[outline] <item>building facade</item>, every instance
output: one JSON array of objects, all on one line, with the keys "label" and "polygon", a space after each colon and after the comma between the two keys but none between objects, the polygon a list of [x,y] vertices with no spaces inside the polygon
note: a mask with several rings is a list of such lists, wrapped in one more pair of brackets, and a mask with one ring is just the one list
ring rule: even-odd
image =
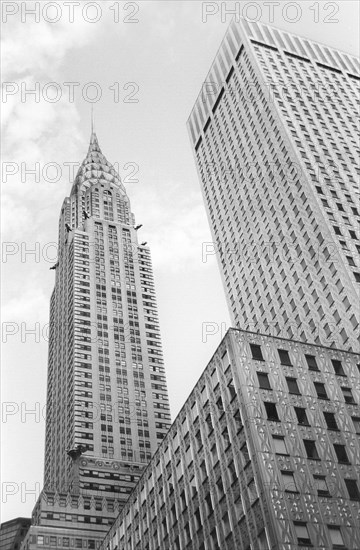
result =
[{"label": "building facade", "polygon": [[129,200],[118,174],[104,156],[93,132],[87,155],[78,172],[69,197],[64,200],[59,221],[59,256],[54,268],[56,276],[55,287],[51,298],[47,398],[44,490],[33,512],[33,523],[23,548],[59,545],[81,548],[94,548],[118,514],[147,464],[170,426],[170,417],[150,252],[145,243],[138,244],[137,233],[139,229],[131,212]]},{"label": "building facade", "polygon": [[203,262],[210,255],[217,255],[234,326],[288,338],[359,351],[360,287],[359,178],[359,139],[356,121],[359,104],[359,60],[343,52],[265,25],[243,21],[231,24],[218,52],[188,121],[188,127],[214,243],[205,243]]},{"label": "building facade", "polygon": [[31,518],[26,518],[21,517],[2,523],[0,529],[0,546],[1,550],[19,550],[22,542],[24,539],[29,528],[31,523]]},{"label": "building facade", "polygon": [[106,537],[100,550],[293,550],[304,547],[328,550],[334,548],[360,549],[360,355],[353,353],[234,329],[230,329],[203,373],[125,506]]}]

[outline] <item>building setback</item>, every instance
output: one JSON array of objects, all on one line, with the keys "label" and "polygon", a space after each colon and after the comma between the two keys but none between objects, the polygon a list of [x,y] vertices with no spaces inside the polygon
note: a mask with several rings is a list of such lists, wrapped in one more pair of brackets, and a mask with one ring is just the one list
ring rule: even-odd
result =
[{"label": "building setback", "polygon": [[100,550],[213,550],[255,550],[293,550],[305,545],[320,549],[342,548],[360,549],[360,406],[360,355],[352,353],[234,329],[230,329],[203,373],[125,506],[106,537]]},{"label": "building setback", "polygon": [[359,60],[343,52],[265,25],[243,21],[231,23],[188,120],[188,128],[214,241],[204,245],[204,258],[216,254],[222,275],[233,325],[240,328],[359,352],[360,287],[359,176],[359,139],[356,121],[359,107]]},{"label": "building setback", "polygon": [[0,533],[0,546],[1,550],[19,550],[22,542],[24,539],[28,529],[29,529],[31,522],[30,518],[20,517],[15,519],[5,522],[1,524]]},{"label": "building setback", "polygon": [[78,172],[69,197],[65,198],[59,220],[59,256],[54,268],[56,275],[55,287],[51,299],[47,399],[44,489],[34,509],[31,526],[23,548],[50,547],[61,543],[64,547],[95,548],[119,513],[140,476],[170,426],[170,417],[150,253],[146,243],[138,244],[137,233],[140,227],[136,226],[127,195],[119,176],[104,156],[93,132],[87,155]]}]

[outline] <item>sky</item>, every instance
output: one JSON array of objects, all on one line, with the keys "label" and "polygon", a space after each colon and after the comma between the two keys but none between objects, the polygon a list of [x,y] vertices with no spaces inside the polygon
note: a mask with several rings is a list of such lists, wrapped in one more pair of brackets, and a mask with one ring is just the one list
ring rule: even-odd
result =
[{"label": "sky", "polygon": [[[2,420],[2,521],[30,515],[42,485],[44,448],[49,302],[54,283],[54,272],[48,269],[56,262],[57,223],[62,201],[70,193],[73,169],[81,163],[87,152],[91,128],[91,105],[94,109],[95,128],[102,152],[118,169],[128,193],[137,223],[143,224],[139,234],[140,241],[148,241],[152,255],[172,419],[176,416],[230,325],[230,321],[215,255],[203,260],[203,244],[212,241],[186,126],[186,122],[234,11],[249,19],[272,23],[278,27],[357,55],[359,46],[359,5],[357,1],[325,2],[243,2],[157,1],[146,0],[134,2],[74,2],[72,6],[59,2],[2,2],[2,64],[3,68],[2,125],[3,150],[2,161]],[[38,13],[31,14],[35,4],[39,4]]]}]

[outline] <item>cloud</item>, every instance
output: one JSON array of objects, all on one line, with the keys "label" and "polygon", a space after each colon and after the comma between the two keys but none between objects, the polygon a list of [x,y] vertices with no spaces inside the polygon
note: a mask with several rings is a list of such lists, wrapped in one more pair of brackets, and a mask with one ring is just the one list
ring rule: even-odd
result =
[{"label": "cloud", "polygon": [[3,60],[6,78],[10,74],[11,78],[29,74],[34,75],[46,75],[53,78],[57,77],[60,68],[66,54],[73,49],[82,47],[96,36],[99,26],[87,22],[79,16],[73,23],[69,24],[65,11],[62,17],[57,23],[48,23],[41,17],[38,23],[32,18],[26,18],[25,22],[21,22],[20,18],[9,19],[2,43]]},{"label": "cloud", "polygon": [[[136,213],[137,222],[144,224],[139,240],[149,241],[153,263],[158,269],[162,269],[167,272],[182,272],[203,267],[202,256],[202,243],[212,241],[200,192],[180,192],[184,185],[180,182],[166,182],[166,191],[162,192],[156,182],[151,182],[146,188],[142,188],[132,199],[132,208]],[[211,256],[206,262],[209,266],[214,262]]]},{"label": "cloud", "polygon": [[[62,68],[68,54],[94,40],[99,30],[99,26],[89,24],[79,18],[71,25],[64,19],[52,25],[43,20],[37,23],[30,18],[23,24],[19,18],[9,19],[2,42],[4,77],[4,82],[12,83],[19,91],[13,95],[8,96],[3,106],[3,137],[4,143],[2,168],[3,184],[3,226],[5,230],[4,238],[14,240],[24,235],[24,228],[29,227],[25,237],[32,239],[32,232],[36,234],[54,213],[45,209],[55,201],[59,203],[70,187],[69,172],[64,163],[78,158],[83,148],[82,137],[79,127],[80,117],[75,103],[70,103],[68,94],[63,93],[61,99],[55,103],[44,100],[42,93],[44,84],[51,82],[62,82]],[[51,182],[51,173],[46,171],[49,163],[58,163],[61,176],[58,182]],[[34,96],[21,94],[21,90],[36,89],[36,85],[41,92],[36,100]],[[37,176],[31,175],[29,171],[37,170]],[[36,183],[36,176],[40,181]]]}]

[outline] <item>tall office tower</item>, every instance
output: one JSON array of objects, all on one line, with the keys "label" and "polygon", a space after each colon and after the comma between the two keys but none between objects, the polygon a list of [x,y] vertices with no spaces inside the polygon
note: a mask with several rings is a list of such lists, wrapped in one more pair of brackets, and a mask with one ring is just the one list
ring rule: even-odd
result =
[{"label": "tall office tower", "polygon": [[188,121],[188,126],[214,242],[205,245],[205,254],[217,254],[234,326],[242,328],[352,350],[359,350],[360,286],[359,193],[357,159],[360,152],[356,121],[358,108],[359,60],[337,50],[265,25],[243,21],[231,24],[218,52]]},{"label": "tall office tower", "polygon": [[59,540],[65,538],[64,546],[80,548],[94,548],[123,506],[136,482],[169,428],[170,416],[162,354],[150,253],[145,243],[138,245],[137,230],[127,194],[117,173],[101,152],[96,137],[93,132],[88,153],[78,172],[69,197],[65,198],[59,219],[59,257],[55,266],[56,278],[55,287],[51,298],[47,401],[44,490],[34,510],[33,523],[24,544],[25,548],[49,547],[60,544]]},{"label": "tall office tower", "polygon": [[106,536],[100,550],[296,550],[303,548],[356,550],[360,549],[360,406],[360,354],[238,330],[230,329],[197,383],[125,506]]}]

